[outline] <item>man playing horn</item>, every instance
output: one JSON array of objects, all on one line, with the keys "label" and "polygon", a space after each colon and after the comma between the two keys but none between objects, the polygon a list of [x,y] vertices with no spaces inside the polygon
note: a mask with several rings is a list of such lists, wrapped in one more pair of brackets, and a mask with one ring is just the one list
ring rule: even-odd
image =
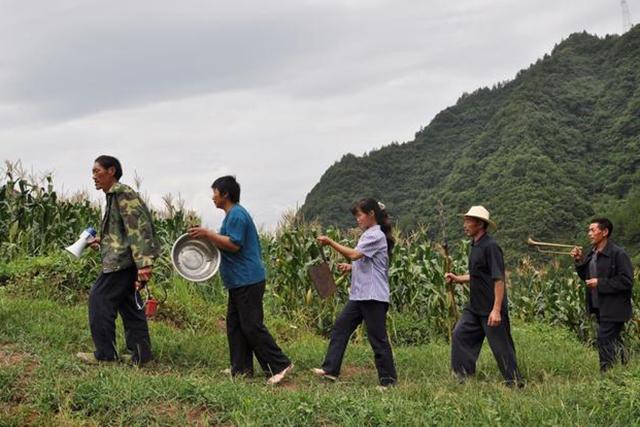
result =
[{"label": "man playing horn", "polygon": [[630,320],[632,315],[631,297],[633,282],[633,268],[630,258],[624,250],[610,241],[613,225],[607,218],[593,218],[588,229],[588,236],[592,245],[590,252],[583,258],[582,248],[576,247],[570,252],[574,259],[576,271],[586,284],[586,299],[587,311],[595,315],[598,323],[597,340],[601,373],[607,371],[619,358],[623,364],[627,361],[626,353],[620,336],[625,322]]},{"label": "man playing horn", "polygon": [[473,206],[464,216],[463,226],[465,234],[471,238],[471,251],[469,257],[469,272],[464,275],[448,273],[444,276],[448,282],[462,283],[469,282],[470,292],[470,299],[453,331],[451,357],[452,370],[462,382],[467,377],[475,374],[477,360],[485,337],[486,337],[505,381],[508,386],[522,386],[522,378],[517,366],[515,349],[510,331],[503,256],[501,248],[487,232],[490,227],[495,230],[497,225],[490,219],[489,213],[483,206]]}]

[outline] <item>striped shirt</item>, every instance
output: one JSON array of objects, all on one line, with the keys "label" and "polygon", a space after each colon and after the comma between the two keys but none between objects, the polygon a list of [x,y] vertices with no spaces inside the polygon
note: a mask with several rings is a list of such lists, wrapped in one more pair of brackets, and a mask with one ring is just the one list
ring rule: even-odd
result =
[{"label": "striped shirt", "polygon": [[388,266],[389,262],[387,240],[379,225],[374,225],[364,231],[358,242],[355,250],[365,255],[352,263],[351,282],[350,294],[349,299],[354,301],[373,300],[389,303]]}]

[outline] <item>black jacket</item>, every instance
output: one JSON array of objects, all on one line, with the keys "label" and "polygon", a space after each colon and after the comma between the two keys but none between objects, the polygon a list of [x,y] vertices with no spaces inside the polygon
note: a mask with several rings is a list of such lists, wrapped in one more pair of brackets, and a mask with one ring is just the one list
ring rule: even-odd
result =
[{"label": "black jacket", "polygon": [[[630,320],[632,315],[631,299],[633,282],[633,268],[630,258],[624,250],[612,242],[608,242],[605,248],[598,255],[597,262],[597,273],[598,283],[597,287],[599,307],[599,320],[609,322],[622,322]],[[575,264],[577,272],[581,279],[585,280],[589,278],[589,263],[594,253],[593,248],[583,260]],[[590,288],[586,287],[586,296],[587,312],[597,313],[598,309],[592,308]]]}]

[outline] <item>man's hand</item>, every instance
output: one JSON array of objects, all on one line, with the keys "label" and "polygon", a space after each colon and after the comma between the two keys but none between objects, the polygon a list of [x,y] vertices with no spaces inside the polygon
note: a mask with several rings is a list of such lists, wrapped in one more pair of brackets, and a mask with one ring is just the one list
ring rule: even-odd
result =
[{"label": "man's hand", "polygon": [[488,323],[487,321],[488,326],[493,327],[499,326],[501,323],[501,314],[499,310],[498,310],[493,309],[490,313],[488,319]]},{"label": "man's hand", "polygon": [[338,270],[342,273],[345,274],[351,271],[352,271],[352,265],[348,263],[341,263],[337,264],[337,266]]},{"label": "man's hand", "polygon": [[139,290],[144,288],[146,284],[150,279],[152,275],[152,268],[151,266],[147,266],[142,268],[138,270],[137,277],[137,281],[136,279],[135,286],[136,290]]},{"label": "man's hand", "polygon": [[577,247],[572,248],[570,254],[573,258],[575,262],[578,262],[582,260],[583,254],[582,249],[583,248],[575,246]]},{"label": "man's hand", "polygon": [[594,289],[598,286],[598,278],[592,278],[586,280],[586,284],[589,288]]},{"label": "man's hand", "polygon": [[99,250],[100,248],[100,244],[101,240],[100,237],[95,237],[88,240],[88,245],[94,250]]},{"label": "man's hand", "polygon": [[446,273],[445,276],[445,280],[449,283],[462,283],[461,277],[452,273]]},{"label": "man's hand", "polygon": [[187,232],[188,232],[189,236],[193,238],[201,237],[210,238],[211,234],[214,232],[203,227],[192,227],[194,228],[189,228]]}]

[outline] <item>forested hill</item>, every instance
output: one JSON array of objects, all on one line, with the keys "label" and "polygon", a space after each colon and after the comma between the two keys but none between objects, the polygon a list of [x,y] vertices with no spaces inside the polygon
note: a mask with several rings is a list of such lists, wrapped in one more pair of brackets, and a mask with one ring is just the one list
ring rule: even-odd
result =
[{"label": "forested hill", "polygon": [[489,209],[501,228],[497,234],[504,246],[522,253],[525,249],[524,240],[530,235],[540,239],[582,241],[587,219],[596,214],[612,215],[619,224],[613,235],[636,246],[639,242],[640,158],[640,25],[623,35],[601,38],[585,33],[573,34],[528,68],[519,72],[512,81],[462,95],[455,105],[444,109],[411,142],[389,145],[360,157],[348,154],[328,169],[308,195],[300,211],[307,220],[317,219],[325,225],[354,226],[348,209],[354,201],[367,195],[383,200],[399,226],[405,230],[427,223],[434,237],[439,235],[438,200],[444,204],[450,237],[461,237],[460,221],[454,214],[464,212],[470,205],[481,204]]}]

